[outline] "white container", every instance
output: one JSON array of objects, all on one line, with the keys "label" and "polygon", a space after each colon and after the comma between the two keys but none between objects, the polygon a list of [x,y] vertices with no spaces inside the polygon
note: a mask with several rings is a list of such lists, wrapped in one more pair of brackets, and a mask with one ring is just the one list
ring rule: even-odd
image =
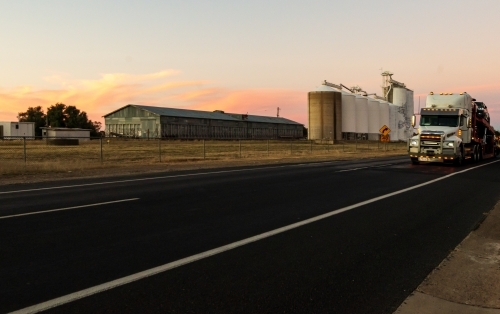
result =
[{"label": "white container", "polygon": [[356,95],[355,97],[356,109],[356,133],[368,133],[368,100],[365,96]]}]

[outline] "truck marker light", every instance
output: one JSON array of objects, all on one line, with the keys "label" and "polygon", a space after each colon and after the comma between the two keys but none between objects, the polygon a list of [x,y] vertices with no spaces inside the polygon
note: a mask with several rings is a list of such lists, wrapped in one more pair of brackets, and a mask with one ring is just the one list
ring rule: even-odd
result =
[{"label": "truck marker light", "polygon": [[434,95],[434,94],[431,90],[430,95]]}]

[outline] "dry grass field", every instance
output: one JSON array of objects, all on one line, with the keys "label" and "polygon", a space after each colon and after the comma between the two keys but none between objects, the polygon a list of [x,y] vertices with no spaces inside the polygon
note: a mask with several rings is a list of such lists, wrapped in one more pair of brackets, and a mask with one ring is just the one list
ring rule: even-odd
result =
[{"label": "dry grass field", "polygon": [[92,169],[129,168],[140,169],[155,165],[209,162],[219,164],[232,160],[261,161],[288,158],[325,157],[338,159],[349,158],[361,158],[406,153],[406,143],[399,143],[357,142],[349,141],[333,144],[319,144],[304,140],[298,141],[275,141],[243,140],[239,141],[167,140],[160,141],[156,139],[148,140],[109,138],[102,138],[80,143],[76,146],[60,146],[48,145],[44,140],[0,140],[0,175],[33,174],[91,170]]}]

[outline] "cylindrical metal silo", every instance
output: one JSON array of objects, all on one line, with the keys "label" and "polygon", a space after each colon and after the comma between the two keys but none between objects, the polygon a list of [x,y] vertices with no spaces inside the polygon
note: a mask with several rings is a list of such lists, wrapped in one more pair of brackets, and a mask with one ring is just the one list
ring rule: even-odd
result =
[{"label": "cylindrical metal silo", "polygon": [[397,125],[398,139],[402,140],[406,140],[407,127],[406,123],[407,111],[407,106],[406,108],[407,100],[407,89],[402,87],[393,87],[393,104],[399,107],[396,115]]},{"label": "cylindrical metal silo", "polygon": [[380,111],[380,121],[381,127],[385,125],[389,127],[390,122],[389,121],[389,103],[385,101],[381,100],[379,105]]},{"label": "cylindrical metal silo", "polygon": [[343,93],[342,98],[342,132],[347,133],[356,133],[356,110],[355,95],[351,94]]},{"label": "cylindrical metal silo", "polygon": [[413,128],[411,125],[412,117],[415,111],[414,106],[414,102],[413,91],[408,89],[407,90],[407,95],[406,99],[407,99],[406,106],[406,110],[407,114],[406,117],[406,122],[408,126],[407,131],[406,138],[408,139],[412,137],[413,135]]},{"label": "cylindrical metal silo", "polygon": [[339,104],[341,101],[341,92],[331,87],[322,85],[315,90],[308,93],[309,113],[309,123],[308,138],[312,140],[334,140],[336,135],[335,130],[335,106],[340,107]]},{"label": "cylindrical metal silo", "polygon": [[400,107],[393,104],[389,104],[389,128],[391,129],[390,138],[391,141],[398,141],[399,139],[398,124],[398,114],[399,116],[398,110]]},{"label": "cylindrical metal silo", "polygon": [[368,133],[368,99],[365,97],[360,95],[356,95],[355,99],[356,105],[356,133]]},{"label": "cylindrical metal silo", "polygon": [[380,103],[377,99],[368,98],[368,139],[371,140],[378,140],[379,136],[379,131],[382,126],[380,123],[380,109],[379,107]]}]

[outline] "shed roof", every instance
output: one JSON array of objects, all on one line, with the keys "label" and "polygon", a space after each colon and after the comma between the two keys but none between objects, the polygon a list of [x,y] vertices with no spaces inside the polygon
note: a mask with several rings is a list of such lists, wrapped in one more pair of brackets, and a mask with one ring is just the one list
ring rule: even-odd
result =
[{"label": "shed roof", "polygon": [[216,111],[212,112],[208,111],[193,110],[173,108],[160,107],[129,104],[103,116],[106,117],[126,107],[131,106],[147,111],[160,116],[171,116],[189,118],[209,119],[235,121],[244,121],[265,123],[286,124],[303,125],[297,122],[281,117],[272,117],[252,115],[246,115],[249,117],[243,120],[243,114],[229,113],[224,113],[221,111]]},{"label": "shed roof", "polygon": [[91,129],[73,128],[54,127],[40,127],[40,129],[44,129],[56,131],[91,131]]},{"label": "shed roof", "polygon": [[[299,123],[285,118],[279,117],[260,116],[256,115],[250,115],[231,113],[226,113],[229,115],[242,117],[240,120],[248,121],[250,122],[269,123],[280,124],[284,124],[303,125]],[[247,116],[247,118],[243,119],[243,116]]]},{"label": "shed roof", "polygon": [[147,106],[141,105],[129,104],[110,113],[104,116],[105,117],[110,115],[128,106],[133,106],[140,109],[145,110],[157,115],[162,116],[171,116],[189,118],[209,119],[220,120],[238,121],[239,120],[232,117],[222,113],[218,112],[213,112],[194,110],[182,109],[161,107]]}]

